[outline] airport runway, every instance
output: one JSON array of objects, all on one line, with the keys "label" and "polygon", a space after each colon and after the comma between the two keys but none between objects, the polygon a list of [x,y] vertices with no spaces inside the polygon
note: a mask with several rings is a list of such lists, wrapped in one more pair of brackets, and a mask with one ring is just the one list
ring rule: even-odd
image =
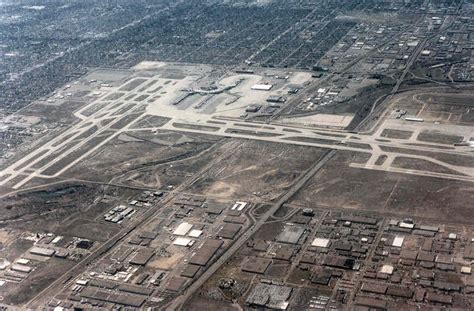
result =
[{"label": "airport runway", "polygon": [[[309,127],[285,125],[274,122],[269,124],[199,115],[187,115],[186,119],[176,118],[159,127],[129,127],[135,122],[147,114],[137,105],[123,113],[119,113],[130,106],[126,103],[117,104],[111,103],[90,116],[86,117],[66,131],[2,171],[1,186],[13,181],[12,189],[19,189],[30,180],[36,177],[48,179],[58,177],[95,151],[122,133],[137,131],[177,131],[243,139],[247,139],[330,149],[370,153],[372,158],[365,164],[353,164],[354,167],[452,179],[466,181],[474,181],[474,168],[459,166],[444,162],[427,155],[440,153],[452,156],[474,157],[472,149],[468,147],[455,147],[444,144],[428,143],[410,139],[399,139],[380,137],[381,130],[372,135],[356,134],[342,131]],[[411,170],[400,168],[394,168],[390,164],[397,157],[407,157],[427,161],[453,171],[452,174]],[[376,160],[382,156],[388,157],[383,164],[376,165]],[[86,146],[84,152],[73,154]],[[58,163],[63,165],[50,171]]]},{"label": "airport runway", "polygon": [[[5,168],[0,174],[0,185],[18,190],[25,186],[34,178],[50,179],[59,177],[105,145],[123,133],[135,131],[177,131],[233,138],[246,139],[347,151],[368,153],[372,156],[366,164],[350,164],[360,168],[443,178],[464,181],[474,181],[474,166],[459,166],[436,157],[439,153],[449,157],[474,158],[473,150],[469,147],[455,147],[451,145],[425,142],[417,140],[420,129],[430,127],[430,124],[414,125],[406,121],[397,120],[398,124],[391,124],[392,120],[386,118],[378,122],[379,128],[373,133],[351,133],[342,130],[299,124],[284,124],[277,120],[272,120],[267,123],[250,121],[235,117],[223,116],[229,109],[209,113],[201,111],[195,106],[182,105],[179,100],[188,89],[194,89],[197,75],[172,80],[158,76],[144,78],[140,77],[131,78],[121,85],[104,89],[100,96],[73,114],[79,121],[63,132]],[[440,167],[441,171],[426,171],[400,168],[392,165],[398,157],[410,158],[429,162],[431,166]],[[382,137],[382,129],[397,129],[397,125],[412,130],[413,135],[406,139]],[[138,122],[143,118],[150,115],[170,119],[166,123],[159,126],[137,126]],[[220,84],[222,88],[237,88],[235,82],[240,80],[242,75],[234,75],[221,80]],[[243,90],[256,81],[260,81],[259,77],[252,75],[239,86]],[[157,96],[157,100],[140,101],[136,98]],[[234,111],[245,108],[245,102],[230,110]],[[471,134],[467,132],[462,134],[465,140],[471,139]],[[450,125],[444,125],[458,131],[461,127]],[[267,93],[251,94],[265,97]]]}]

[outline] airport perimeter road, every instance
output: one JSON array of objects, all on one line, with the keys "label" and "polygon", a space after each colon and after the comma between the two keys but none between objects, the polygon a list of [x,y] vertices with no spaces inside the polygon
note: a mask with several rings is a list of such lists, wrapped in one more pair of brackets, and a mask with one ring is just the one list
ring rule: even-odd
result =
[{"label": "airport perimeter road", "polygon": [[329,150],[327,153],[299,178],[297,182],[281,197],[279,201],[272,206],[255,224],[254,226],[250,228],[235,241],[227,251],[223,254],[180,296],[175,299],[165,310],[179,310],[186,300],[190,298],[220,267],[236,253],[253,234],[259,230],[262,226],[277,210],[300,190],[304,185],[311,178],[336,154],[337,150]]}]

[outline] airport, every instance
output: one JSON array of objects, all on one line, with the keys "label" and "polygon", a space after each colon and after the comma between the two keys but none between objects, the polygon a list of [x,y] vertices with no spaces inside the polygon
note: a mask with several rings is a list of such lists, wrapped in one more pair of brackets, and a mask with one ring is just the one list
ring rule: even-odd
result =
[{"label": "airport", "polygon": [[[474,299],[472,264],[474,258],[473,187],[474,179],[472,57],[473,6],[467,0],[431,1],[236,1],[176,2],[142,0],[135,3],[93,3],[88,7],[75,1],[63,7],[6,5],[1,17],[10,36],[0,40],[0,77],[1,123],[0,167],[0,310],[428,310],[473,309]],[[57,39],[54,45],[42,45],[43,34]],[[20,48],[27,33],[34,40]]]}]

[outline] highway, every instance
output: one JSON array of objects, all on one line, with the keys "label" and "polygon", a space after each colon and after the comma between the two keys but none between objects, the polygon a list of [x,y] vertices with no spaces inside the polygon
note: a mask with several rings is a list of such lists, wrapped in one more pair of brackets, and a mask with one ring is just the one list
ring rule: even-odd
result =
[{"label": "highway", "polygon": [[311,178],[336,154],[336,150],[329,150],[319,161],[315,161],[312,167],[308,169],[305,173],[301,175],[297,181],[293,185],[266,213],[262,215],[252,227],[241,235],[201,276],[190,286],[186,289],[184,293],[171,302],[166,308],[166,310],[178,310],[186,300],[190,298],[219,268],[237,252],[254,233],[258,231],[273,214],[302,188],[307,181]]},{"label": "highway", "polygon": [[[79,261],[72,268],[50,284],[25,304],[22,309],[37,309],[48,304],[48,300],[72,285],[78,276],[87,272],[99,259],[108,254],[134,232],[160,215],[173,201],[200,178],[247,140],[325,149],[324,155],[314,161],[292,184],[262,216],[251,215],[254,224],[241,234],[212,262],[210,266],[179,295],[165,306],[166,310],[184,310],[185,303],[196,294],[209,279],[244,246],[247,241],[264,226],[283,205],[287,203],[338,153],[349,152],[363,153],[369,155],[367,163],[351,163],[347,165],[353,168],[446,179],[474,183],[474,148],[418,140],[419,133],[438,128],[441,133],[448,128],[467,141],[474,138],[471,127],[448,124],[411,123],[403,120],[395,120],[388,117],[394,98],[399,99],[400,88],[420,54],[430,41],[452,25],[451,23],[425,37],[418,37],[420,42],[408,58],[389,94],[382,95],[373,103],[370,112],[357,126],[354,132],[344,131],[342,127],[322,128],[308,121],[309,125],[284,123],[278,120],[304,99],[313,95],[319,87],[329,85],[363,60],[377,53],[379,49],[400,38],[403,33],[415,33],[417,22],[403,28],[392,37],[380,43],[372,50],[354,58],[338,67],[338,72],[329,73],[314,83],[308,78],[306,82],[301,84],[303,89],[264,122],[252,121],[222,115],[229,111],[231,116],[237,116],[246,109],[245,105],[228,107],[220,110],[212,106],[198,112],[198,107],[174,102],[185,90],[191,94],[212,95],[227,93],[241,82],[206,91],[197,81],[205,80],[213,75],[183,74],[184,78],[164,78],[150,71],[146,77],[130,75],[125,83],[104,90],[100,97],[94,98],[78,110],[70,113],[78,119],[57,136],[13,161],[0,172],[0,186],[12,191],[0,197],[63,182],[65,173],[83,162],[122,134],[144,131],[148,133],[178,132],[213,136],[224,138],[206,151],[213,155],[211,161],[153,206],[137,214],[122,226],[117,234],[93,250],[91,254]],[[135,79],[163,83],[161,92],[143,91],[145,87],[126,89],[125,85]],[[256,56],[288,33],[300,31],[296,22],[246,59],[250,63]],[[383,130],[401,130],[411,133],[409,138],[383,137]],[[155,116],[169,120],[161,124],[137,125],[144,117]],[[395,161],[400,158],[413,159],[415,170],[396,166]],[[87,182],[106,187],[131,187],[114,184],[114,178],[108,183],[86,181],[79,179],[68,179],[72,182]],[[288,84],[278,82],[273,89],[285,95]],[[355,280],[355,289],[361,285],[362,276],[368,267],[364,266]],[[20,76],[62,56],[56,56],[21,73]],[[122,30],[149,19],[154,13],[117,30]],[[158,99],[143,101],[127,99],[146,95]],[[295,269],[304,252],[302,251],[291,265],[289,272]],[[37,178],[44,180],[44,186],[38,186],[30,181]],[[306,31],[323,22],[318,20],[301,30]],[[427,168],[419,169],[415,163],[428,162]],[[374,240],[374,245],[379,242],[383,233],[381,229]],[[219,77],[227,79],[234,78],[229,71]],[[71,51],[86,47],[91,41],[76,46]],[[256,74],[251,78],[264,80],[266,73],[260,76]],[[374,256],[375,246],[368,254],[368,261]],[[288,58],[292,57],[305,44],[301,44]],[[265,95],[257,99],[263,102],[269,93],[260,93]],[[235,90],[234,98],[245,97]],[[224,151],[218,154],[214,151],[222,146]],[[123,93],[121,98],[111,99],[119,93]],[[355,290],[351,294],[350,301],[354,300]],[[308,237],[313,238],[316,233],[312,232]],[[197,49],[206,48],[205,43]],[[306,18],[318,10],[314,9]],[[311,73],[304,72],[309,78]]]},{"label": "highway", "polygon": [[[381,114],[383,109],[386,105],[393,97],[399,90],[401,85],[405,79],[406,75],[410,72],[412,66],[419,56],[429,41],[439,35],[447,29],[452,26],[453,22],[452,22],[445,26],[441,28],[437,31],[424,39],[417,47],[414,53],[411,54],[406,64],[404,69],[401,74],[388,96],[383,99],[380,103],[375,102],[371,112],[368,116],[358,124],[355,130],[360,131],[369,121],[374,115]],[[380,124],[383,119],[381,116],[376,123],[372,125],[370,129],[363,131],[369,133],[375,130]],[[456,12],[458,13],[462,6],[462,1],[459,2]],[[416,25],[420,22],[418,21],[415,25]]]}]

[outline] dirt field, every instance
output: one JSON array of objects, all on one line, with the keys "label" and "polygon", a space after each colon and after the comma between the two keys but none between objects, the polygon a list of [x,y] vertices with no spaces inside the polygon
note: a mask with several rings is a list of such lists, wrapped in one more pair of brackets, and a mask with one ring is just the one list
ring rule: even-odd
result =
[{"label": "dirt field", "polygon": [[170,132],[153,133],[144,131],[140,131],[121,135],[88,157],[81,163],[65,173],[67,177],[84,178],[103,181],[111,180],[118,183],[142,187],[165,188],[169,186],[177,186],[201,167],[206,164],[203,155],[220,139],[196,134],[185,134]]},{"label": "dirt field", "polygon": [[19,305],[27,301],[33,297],[49,284],[71,268],[75,263],[74,261],[52,258],[46,262],[46,264],[35,270],[29,277],[27,282],[23,282],[14,286],[14,283],[8,283],[7,288],[2,287],[3,303]]},{"label": "dirt field", "polygon": [[393,152],[399,152],[401,151],[407,155],[413,154],[417,155],[428,156],[433,158],[453,165],[469,167],[474,167],[474,158],[467,156],[455,154],[457,155],[442,153],[438,153],[423,151],[412,150],[401,148],[391,147],[387,147],[383,146],[380,148],[384,151]]},{"label": "dirt field", "polygon": [[381,171],[374,171],[347,167],[351,160],[352,154],[347,152],[338,152],[335,158],[330,161],[325,168],[315,175],[300,193],[294,198],[293,203],[301,204],[307,206],[320,206],[330,208],[341,208],[355,210],[366,210],[384,213],[392,213],[407,217],[428,217],[436,219],[449,219],[454,222],[467,223],[473,223],[474,210],[469,203],[474,199],[474,192],[470,183],[429,177],[413,176]]},{"label": "dirt field", "polygon": [[407,139],[411,137],[412,133],[413,132],[400,130],[392,129],[384,129],[381,134],[382,137],[390,138],[403,139]]},{"label": "dirt field", "polygon": [[459,143],[462,142],[463,138],[462,136],[450,135],[443,134],[442,132],[438,131],[423,131],[418,135],[417,140],[422,141],[434,143],[449,144]]},{"label": "dirt field", "polygon": [[230,155],[215,165],[208,174],[195,183],[191,189],[193,192],[226,198],[260,200],[272,200],[279,196],[297,177],[315,161],[320,158],[324,150],[315,148],[285,145],[266,142],[240,141],[239,147],[232,151]]},{"label": "dirt field", "polygon": [[439,121],[445,123],[453,124],[472,125],[472,109],[473,105],[472,100],[472,95],[468,94],[427,94],[423,93],[415,96],[415,98],[418,102],[424,103],[426,105],[420,113],[420,117],[424,118],[428,121]]},{"label": "dirt field", "polygon": [[396,157],[392,163],[392,166],[401,168],[417,170],[424,171],[435,172],[447,174],[462,175],[457,172],[436,164],[425,160],[417,159],[406,157]]}]

